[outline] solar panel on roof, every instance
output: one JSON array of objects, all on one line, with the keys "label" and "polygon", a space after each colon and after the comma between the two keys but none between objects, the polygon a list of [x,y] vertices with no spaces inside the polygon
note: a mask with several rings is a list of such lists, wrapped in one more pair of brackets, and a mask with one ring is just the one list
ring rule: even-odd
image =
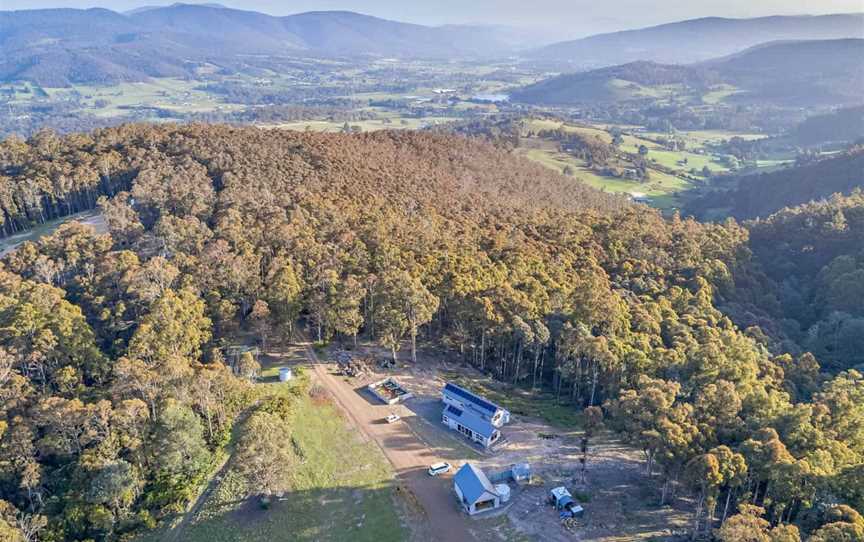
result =
[{"label": "solar panel on roof", "polygon": [[448,405],[447,411],[451,413],[455,416],[460,417],[463,415],[463,411],[451,405]]},{"label": "solar panel on roof", "polygon": [[463,410],[456,408],[449,404],[442,413],[449,415],[453,421],[478,434],[488,438],[496,433],[496,429],[490,422],[486,420],[479,414],[472,410]]},{"label": "solar panel on roof", "polygon": [[448,391],[465,399],[473,403],[483,409],[488,411],[493,414],[500,408],[489,402],[470,392],[452,384],[449,383],[445,385],[445,391]]}]

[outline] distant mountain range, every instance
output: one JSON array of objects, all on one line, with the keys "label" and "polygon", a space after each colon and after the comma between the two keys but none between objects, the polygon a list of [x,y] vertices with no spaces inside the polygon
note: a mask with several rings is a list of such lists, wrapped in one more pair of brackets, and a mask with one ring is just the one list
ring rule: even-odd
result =
[{"label": "distant mountain range", "polygon": [[513,93],[511,99],[521,102],[550,105],[576,105],[594,102],[621,102],[655,97],[661,86],[677,85],[680,90],[705,93],[723,83],[730,89],[728,101],[742,103],[767,102],[786,106],[848,105],[864,103],[861,90],[864,86],[864,39],[838,39],[771,43],[759,45],[727,57],[684,66],[641,61],[578,73],[566,74],[544,80]]},{"label": "distant mountain range", "polygon": [[557,43],[528,52],[525,56],[533,60],[567,65],[580,69],[624,64],[636,61],[649,61],[673,64],[694,63],[728,55],[763,43],[784,40],[822,40],[848,38],[864,38],[864,13],[812,16],[778,16],[743,19],[733,19],[712,17],[689,20],[640,29],[597,35],[582,39]]},{"label": "distant mountain range", "polygon": [[355,57],[364,55],[405,58],[503,58],[519,52],[533,63],[552,61],[572,66],[608,66],[637,60],[668,63],[701,61],[731,54],[766,41],[864,37],[864,14],[803,17],[776,17],[737,20],[716,18],[692,20],[639,30],[607,34],[530,50],[540,42],[530,40],[526,33],[503,27],[450,25],[435,27],[397,22],[346,11],[322,11],[279,17],[212,4],[180,4],[144,7],[121,14],[107,9],[59,9],[0,11],[0,81],[29,80],[51,87],[66,86],[72,83],[112,83],[167,76],[192,76],[205,62],[236,70],[262,64],[265,57]]},{"label": "distant mountain range", "polygon": [[191,75],[197,65],[205,62],[224,63],[255,62],[255,55],[298,56],[346,56],[373,55],[385,57],[442,58],[502,55],[513,51],[521,38],[513,31],[503,27],[453,25],[434,27],[396,22],[346,11],[312,12],[283,17],[210,5],[175,4],[167,7],[146,7],[122,14],[104,9],[55,9],[0,12],[0,80],[32,80],[46,86],[66,86],[71,83],[105,83],[142,80],[151,77]]},{"label": "distant mountain range", "polygon": [[[156,5],[149,5],[147,6],[143,6],[123,12],[126,15],[130,15],[130,16],[153,10],[163,9],[166,6]],[[191,5],[222,9],[230,9],[223,5],[216,3],[196,3]],[[180,5],[184,5],[180,1],[168,7],[174,7]]]},{"label": "distant mountain range", "polygon": [[751,102],[761,101],[789,105],[839,105],[864,104],[864,39],[840,39],[793,42],[777,42],[756,46],[745,51],[725,58],[700,64],[705,68],[718,71],[725,81],[740,88],[746,92],[732,96],[734,101],[741,100]]}]

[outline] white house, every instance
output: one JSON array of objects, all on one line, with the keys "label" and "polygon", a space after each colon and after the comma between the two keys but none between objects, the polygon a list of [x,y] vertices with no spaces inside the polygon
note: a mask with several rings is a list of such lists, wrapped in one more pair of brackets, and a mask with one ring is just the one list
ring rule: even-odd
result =
[{"label": "white house", "polygon": [[488,448],[500,438],[501,434],[491,423],[468,410],[462,410],[452,405],[446,405],[442,413],[442,422],[451,429],[460,433],[469,439],[482,445],[483,447]]},{"label": "white house", "polygon": [[444,406],[442,413],[442,423],[446,425],[451,429],[458,432],[487,448],[491,446],[500,438],[501,432],[497,429],[509,421],[511,415],[508,411],[473,393],[452,383],[447,383],[442,391],[442,399]]},{"label": "white house", "polygon": [[453,383],[447,383],[442,391],[442,399],[445,404],[453,406],[460,410],[467,410],[472,412],[481,418],[489,422],[495,427],[499,428],[510,421],[510,412],[486,399],[463,388]]}]

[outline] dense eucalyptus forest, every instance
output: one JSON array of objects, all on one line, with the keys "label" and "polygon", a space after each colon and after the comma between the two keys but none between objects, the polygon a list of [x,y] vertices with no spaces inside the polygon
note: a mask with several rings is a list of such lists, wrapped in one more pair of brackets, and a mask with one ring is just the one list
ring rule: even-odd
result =
[{"label": "dense eucalyptus forest", "polygon": [[755,223],[703,223],[661,213],[575,182],[482,141],[432,133],[316,134],[218,126],[130,125],[61,137],[45,131],[28,140],[8,139],[0,145],[0,202],[7,234],[37,222],[99,205],[110,233],[71,223],[39,243],[26,243],[3,260],[0,277],[0,534],[10,540],[119,540],[152,526],[187,502],[229,435],[233,420],[255,399],[244,368],[222,356],[224,341],[242,328],[264,338],[289,339],[299,323],[318,341],[372,339],[404,359],[415,359],[419,341],[519,387],[550,390],[582,407],[600,407],[624,440],[644,452],[646,471],[658,477],[658,503],[679,492],[695,495],[694,534],[716,532],[723,541],[862,540],[864,524],[864,376],[854,368],[864,363],[864,195],[859,193],[788,209]]}]

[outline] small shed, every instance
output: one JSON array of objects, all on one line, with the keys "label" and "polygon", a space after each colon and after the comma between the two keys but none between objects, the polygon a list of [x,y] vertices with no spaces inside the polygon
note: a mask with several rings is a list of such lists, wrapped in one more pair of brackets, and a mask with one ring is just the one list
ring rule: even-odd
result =
[{"label": "small shed", "polygon": [[511,494],[510,486],[506,484],[496,484],[495,487],[496,492],[499,495],[501,503],[504,504],[509,502]]},{"label": "small shed", "polygon": [[293,379],[293,373],[290,367],[283,367],[279,369],[279,378],[280,382],[285,382],[289,381]]},{"label": "small shed", "polygon": [[531,473],[531,468],[529,463],[522,463],[518,464],[511,464],[508,469],[491,473],[486,476],[495,484],[502,483],[507,483],[511,481],[521,484],[530,481]]},{"label": "small shed", "polygon": [[563,509],[569,505],[573,504],[574,502],[570,493],[564,486],[554,488],[549,492],[553,503],[559,510]]},{"label": "small shed", "polygon": [[511,467],[511,471],[512,479],[517,483],[523,483],[529,481],[531,477],[531,467],[529,463],[521,463],[519,464],[515,464]]},{"label": "small shed", "polygon": [[470,515],[498,508],[501,504],[501,497],[481,469],[467,462],[454,476],[454,490],[463,509]]}]

